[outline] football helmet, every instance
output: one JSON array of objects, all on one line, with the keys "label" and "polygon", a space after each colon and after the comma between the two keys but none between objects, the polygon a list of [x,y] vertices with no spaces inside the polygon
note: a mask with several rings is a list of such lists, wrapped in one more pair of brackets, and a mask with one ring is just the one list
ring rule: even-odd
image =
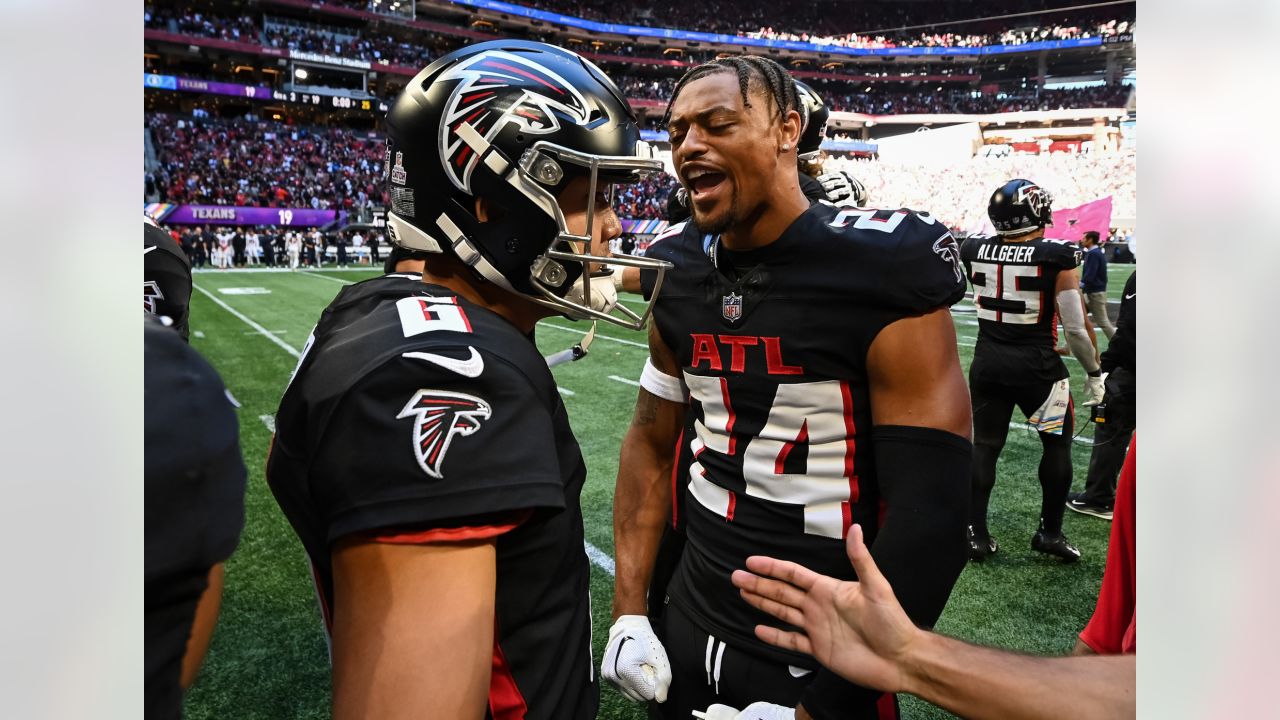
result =
[{"label": "football helmet", "polygon": [[797,148],[799,161],[814,162],[818,159],[821,142],[823,141],[830,114],[829,109],[815,91],[803,82],[796,80],[795,84],[800,103],[802,118],[802,132]]},{"label": "football helmet", "polygon": [[188,340],[190,304],[192,289],[192,276],[189,259],[178,243],[150,217],[144,214],[143,287],[144,310],[148,313],[171,318],[173,326],[184,340]]},{"label": "football helmet", "polygon": [[[640,136],[636,118],[614,83],[588,60],[561,48],[539,42],[499,40],[472,45],[445,55],[420,72],[397,98],[387,117],[388,137],[384,163],[390,207],[387,222],[392,241],[406,248],[431,253],[451,252],[485,280],[550,308],[571,319],[598,319],[635,329],[643,327],[669,264],[653,259],[626,257],[605,259],[589,254],[597,194],[609,184],[635,182],[644,174],[662,172],[663,166]],[[640,315],[616,303],[608,265],[633,266],[658,272],[653,296]],[[572,234],[556,196],[571,180],[585,174],[590,180],[585,234]],[[476,198],[483,198],[500,208],[499,217],[481,223],[475,212]]]},{"label": "football helmet", "polygon": [[1052,225],[1052,207],[1053,197],[1050,192],[1026,179],[1014,179],[1007,182],[995,191],[989,200],[988,215],[998,234],[1005,237],[1016,237]]}]

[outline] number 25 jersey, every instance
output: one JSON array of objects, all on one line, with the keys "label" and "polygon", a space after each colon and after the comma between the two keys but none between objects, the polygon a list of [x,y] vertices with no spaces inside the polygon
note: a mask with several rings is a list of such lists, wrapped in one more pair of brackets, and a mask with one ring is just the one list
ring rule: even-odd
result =
[{"label": "number 25 jersey", "polygon": [[1011,241],[998,237],[973,237],[965,240],[961,248],[961,256],[974,289],[979,325],[979,336],[970,375],[975,379],[998,382],[1055,381],[1068,375],[1065,365],[1053,350],[1056,309],[1055,290],[1059,273],[1077,267],[1081,261],[1081,251],[1073,242],[1043,239],[1024,241]]},{"label": "number 25 jersey", "polygon": [[673,262],[654,311],[657,330],[678,361],[690,400],[680,451],[693,457],[675,489],[685,493],[684,517],[674,518],[689,540],[668,594],[710,631],[796,665],[812,666],[812,660],[764,645],[754,638],[753,626],[770,620],[746,604],[729,580],[733,570],[743,568],[748,555],[761,554],[799,562],[825,575],[853,578],[842,541],[851,523],[862,523],[870,543],[874,540],[880,503],[871,439],[871,412],[866,355],[878,332],[895,321],[951,305],[963,296],[964,283],[958,247],[946,227],[926,214],[905,210],[839,209],[819,203],[806,211],[774,243],[747,252],[731,252],[689,223],[675,226],[651,244],[645,255]]}]

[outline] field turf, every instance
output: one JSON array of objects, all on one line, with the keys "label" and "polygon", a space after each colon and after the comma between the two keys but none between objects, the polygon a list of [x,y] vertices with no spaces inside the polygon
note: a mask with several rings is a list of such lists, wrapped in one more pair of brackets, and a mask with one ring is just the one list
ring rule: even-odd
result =
[{"label": "field turf", "polygon": [[[278,401],[312,325],[342,284],[373,276],[369,269],[314,272],[196,272],[191,315],[191,342],[216,368],[240,404],[241,446],[249,471],[245,528],[239,547],[226,566],[226,586],[219,623],[201,675],[186,699],[186,717],[194,719],[328,718],[328,655],[304,552],[264,483],[263,466]],[[1067,511],[1065,531],[1084,553],[1080,563],[1064,566],[1029,549],[1038,514],[1041,492],[1036,476],[1041,444],[1016,410],[1000,465],[990,512],[991,533],[1001,541],[1001,552],[984,564],[970,564],[958,582],[937,629],[960,638],[1037,653],[1066,653],[1091,612],[1101,580],[1110,523]],[[607,635],[612,584],[612,496],[620,441],[632,415],[638,378],[646,355],[644,334],[602,326],[588,358],[554,369],[590,472],[582,499],[587,541],[594,547],[591,584],[594,612],[595,658],[599,661]],[[554,318],[541,323],[536,339],[544,355],[577,343],[586,326]],[[954,312],[961,361],[967,370],[977,332],[973,306],[965,301]],[[645,713],[604,684],[600,718],[641,720]],[[1083,485],[1093,426],[1087,426],[1072,449],[1077,490]],[[905,718],[945,718],[951,715],[912,697],[902,698]],[[1132,266],[1111,266],[1111,299],[1117,299]],[[1074,395],[1080,398],[1084,372],[1069,358]],[[1077,411],[1078,427],[1088,413]]]}]

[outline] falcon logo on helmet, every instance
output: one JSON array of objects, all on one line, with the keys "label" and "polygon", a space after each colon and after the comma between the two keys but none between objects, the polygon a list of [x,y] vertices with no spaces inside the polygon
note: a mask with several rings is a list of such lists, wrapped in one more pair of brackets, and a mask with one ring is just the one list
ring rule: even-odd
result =
[{"label": "falcon logo on helmet", "polygon": [[469,124],[488,141],[492,141],[507,124],[516,124],[523,132],[533,135],[550,135],[560,129],[561,117],[582,126],[588,122],[587,103],[581,93],[557,74],[529,59],[499,50],[490,50],[470,58],[445,72],[440,79],[444,81],[461,79],[447,101],[443,118],[439,154],[447,175],[457,188],[469,193],[471,173],[479,159],[457,132],[462,123]]},{"label": "falcon logo on helmet", "polygon": [[414,441],[414,452],[419,465],[430,477],[438,479],[443,477],[441,466],[450,445],[455,436],[470,436],[480,428],[482,421],[491,418],[491,407],[485,400],[467,394],[423,389],[417,392],[396,417],[400,419],[415,416]]}]

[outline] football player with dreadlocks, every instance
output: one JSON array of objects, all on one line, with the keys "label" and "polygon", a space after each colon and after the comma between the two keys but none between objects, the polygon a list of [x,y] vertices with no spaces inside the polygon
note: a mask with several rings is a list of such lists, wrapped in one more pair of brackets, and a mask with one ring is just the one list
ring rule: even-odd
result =
[{"label": "football player with dreadlocks", "polygon": [[1062,520],[1072,479],[1071,445],[1074,422],[1068,370],[1054,350],[1053,330],[1056,307],[1070,349],[1088,373],[1086,406],[1097,404],[1103,396],[1103,380],[1085,322],[1077,269],[1081,261],[1081,250],[1074,243],[1044,239],[1045,229],[1051,222],[1053,197],[1047,190],[1026,179],[1012,179],[992,194],[987,212],[997,232],[996,238],[970,237],[960,249],[974,291],[980,330],[969,375],[974,425],[970,551],[971,559],[981,561],[998,550],[998,544],[988,531],[987,511],[999,456],[1005,442],[1014,405],[1018,406],[1036,429],[1044,449],[1038,473],[1043,492],[1040,525],[1031,542],[1032,549],[1073,563],[1081,554],[1062,534]]},{"label": "football player with dreadlocks", "polygon": [[[305,349],[280,405],[268,469],[269,486],[308,553],[331,642],[334,718],[595,718],[599,694],[591,654],[591,618],[580,494],[587,474],[549,367],[533,342],[536,321],[549,316],[608,321],[638,330],[649,314],[614,308],[613,285],[595,253],[622,230],[610,202],[611,187],[663,169],[640,140],[636,118],[612,81],[573,52],[540,43],[503,39],[462,48],[434,61],[408,84],[387,115],[388,228],[395,244],[425,255],[421,281],[413,291],[396,282],[368,288],[326,314]],[[626,263],[663,270],[660,261],[626,258]]]},{"label": "football player with dreadlocks", "polygon": [[[690,70],[676,86],[667,116],[676,173],[691,198],[693,221],[673,226],[650,245],[645,256],[674,264],[656,304],[635,415],[622,446],[615,497],[615,615],[601,673],[635,701],[654,701],[653,713],[683,720],[716,704],[740,709],[750,717],[878,718],[896,711],[895,697],[850,684],[801,655],[759,641],[753,629],[770,618],[744,602],[729,578],[753,553],[791,558],[851,580],[843,540],[853,522],[867,528],[872,550],[914,621],[925,627],[935,623],[965,562],[971,417],[949,309],[965,292],[957,245],[945,226],[927,214],[906,210],[843,209],[808,201],[800,189],[796,155],[803,125],[796,85],[784,68],[765,58],[746,56],[715,60]],[[687,536],[670,582],[660,595],[650,589],[663,531],[671,523]],[[661,617],[650,621],[651,604],[662,604]]]}]

